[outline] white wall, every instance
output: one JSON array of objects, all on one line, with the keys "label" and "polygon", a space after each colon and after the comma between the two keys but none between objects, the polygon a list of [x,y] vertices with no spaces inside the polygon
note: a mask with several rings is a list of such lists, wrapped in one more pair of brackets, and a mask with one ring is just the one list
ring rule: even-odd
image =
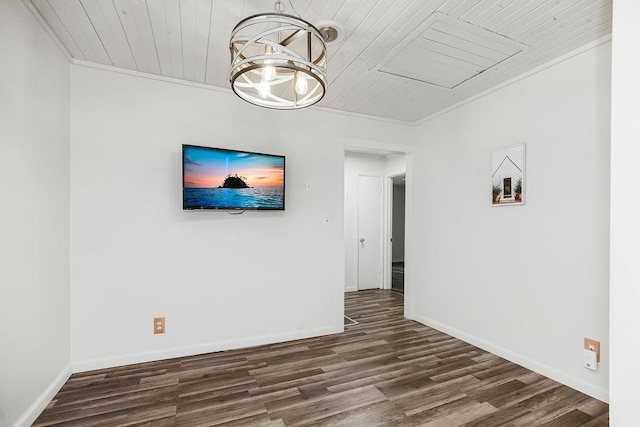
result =
[{"label": "white wall", "polygon": [[407,154],[388,154],[384,156],[384,172],[386,177],[396,176],[401,174],[405,174],[407,169]]},{"label": "white wall", "polygon": [[30,425],[70,374],[69,309],[69,64],[27,9],[20,2],[0,1],[0,56],[3,60],[0,71],[0,216],[0,426]]},{"label": "white wall", "polygon": [[640,368],[637,360],[640,353],[640,342],[637,338],[640,321],[640,272],[638,268],[640,235],[638,193],[638,184],[640,180],[640,170],[637,163],[640,158],[640,134],[637,103],[640,98],[640,64],[637,59],[637,41],[640,37],[640,29],[637,24],[640,14],[640,2],[614,2],[612,62],[611,206],[611,274],[610,294],[611,368],[610,391],[611,396],[610,421],[613,426],[637,426],[638,385],[640,378]]},{"label": "white wall", "polygon": [[[72,250],[72,357],[75,369],[82,370],[166,357],[232,348],[342,331],[343,253],[342,182],[343,139],[364,139],[394,142],[405,139],[411,127],[313,110],[282,112],[258,108],[243,102],[231,94],[78,66],[72,66],[71,246]],[[181,147],[183,143],[249,150],[287,155],[285,212],[248,212],[234,217],[223,212],[184,212],[181,208]],[[152,335],[153,316],[167,317],[167,334]],[[331,226],[323,226],[324,215],[329,215]],[[311,184],[312,192],[305,192],[305,183]]]},{"label": "white wall", "polygon": [[[610,92],[610,43],[604,43],[432,119],[418,128],[421,140],[416,147],[414,179],[415,253],[415,313],[417,319],[498,354],[603,400],[607,400],[609,372],[608,315]],[[526,141],[526,206],[491,207],[489,201],[491,150]],[[597,373],[582,367],[583,337],[601,340],[602,359]]]}]

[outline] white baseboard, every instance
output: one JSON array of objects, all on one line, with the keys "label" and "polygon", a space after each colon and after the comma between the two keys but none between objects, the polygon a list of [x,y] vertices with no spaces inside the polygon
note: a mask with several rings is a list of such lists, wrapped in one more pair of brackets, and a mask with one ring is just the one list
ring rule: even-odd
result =
[{"label": "white baseboard", "polygon": [[345,287],[345,292],[354,292],[358,290],[357,287],[352,286],[350,287]]},{"label": "white baseboard", "polygon": [[146,352],[128,354],[114,357],[107,358],[73,362],[73,372],[75,373],[126,365],[194,355],[251,347],[319,336],[344,332],[344,327],[340,318],[340,326],[329,327],[312,330],[297,331],[288,333],[269,335],[237,340],[208,343],[191,346],[179,347]]},{"label": "white baseboard", "polygon": [[473,345],[540,374],[597,399],[607,403],[609,402],[609,394],[608,390],[590,384],[578,378],[568,375],[548,365],[536,361],[519,354],[476,337],[423,316],[415,315],[414,320]]},{"label": "white baseboard", "polygon": [[58,392],[70,377],[72,373],[72,367],[70,363],[63,370],[49,385],[15,423],[13,427],[26,427],[31,426],[42,412],[52,400]]}]

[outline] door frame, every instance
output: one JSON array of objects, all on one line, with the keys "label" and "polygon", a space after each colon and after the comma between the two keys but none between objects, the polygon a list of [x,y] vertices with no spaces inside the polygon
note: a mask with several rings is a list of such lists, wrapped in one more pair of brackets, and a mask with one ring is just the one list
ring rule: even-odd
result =
[{"label": "door frame", "polygon": [[[388,175],[386,184],[387,188],[385,204],[386,214],[387,219],[385,226],[384,238],[386,239],[384,244],[385,248],[384,259],[384,289],[392,289],[392,273],[393,251],[393,245],[392,241],[393,233],[393,196],[394,192],[393,187],[393,179],[404,175],[406,181],[406,172]],[[406,185],[405,183],[405,252],[406,250]]]},{"label": "door frame", "polygon": [[346,283],[345,278],[346,269],[345,264],[345,224],[344,220],[345,210],[344,196],[345,190],[344,172],[345,162],[345,152],[350,151],[382,155],[387,154],[402,154],[406,155],[405,170],[405,249],[404,316],[408,319],[414,319],[416,292],[413,281],[414,250],[413,227],[414,220],[412,211],[413,203],[413,188],[412,184],[414,171],[413,164],[413,149],[410,145],[352,138],[341,138],[338,143],[336,155],[339,160],[339,168],[338,209],[337,213],[341,230],[340,239],[341,256],[340,261],[340,272],[343,279],[335,285],[335,300],[339,307],[339,312],[344,314],[344,295]]}]

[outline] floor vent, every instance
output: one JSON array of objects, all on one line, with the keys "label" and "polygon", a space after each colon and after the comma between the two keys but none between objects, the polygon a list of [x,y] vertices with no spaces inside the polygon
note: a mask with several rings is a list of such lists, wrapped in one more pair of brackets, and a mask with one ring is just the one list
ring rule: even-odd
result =
[{"label": "floor vent", "polygon": [[345,315],[344,318],[344,326],[349,326],[353,325],[358,324],[358,322],[352,319]]}]

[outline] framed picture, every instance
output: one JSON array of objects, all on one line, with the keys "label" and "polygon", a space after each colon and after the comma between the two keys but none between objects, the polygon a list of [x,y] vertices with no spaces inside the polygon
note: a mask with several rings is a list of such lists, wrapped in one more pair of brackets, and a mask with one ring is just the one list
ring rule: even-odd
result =
[{"label": "framed picture", "polygon": [[492,151],[491,168],[492,202],[492,206],[504,206],[523,205],[525,201],[525,143],[517,144]]}]

